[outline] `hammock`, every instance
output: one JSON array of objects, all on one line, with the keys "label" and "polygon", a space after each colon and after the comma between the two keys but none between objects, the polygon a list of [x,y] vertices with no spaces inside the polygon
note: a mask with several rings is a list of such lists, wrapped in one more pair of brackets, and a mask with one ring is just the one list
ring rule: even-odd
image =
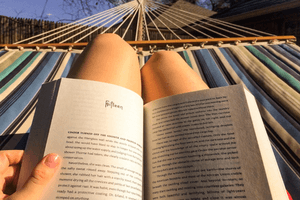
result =
[{"label": "hammock", "polygon": [[[141,67],[147,61],[153,52],[163,48],[169,50],[177,51],[189,65],[211,88],[237,84],[242,84],[255,96],[281,172],[286,187],[294,199],[297,198],[300,185],[300,89],[300,47],[290,42],[295,38],[291,36],[273,36],[269,34],[216,20],[175,8],[171,8],[153,1],[144,2],[132,1],[128,3],[67,25],[61,28],[26,39],[15,44],[3,44],[0,53],[0,149],[24,149],[34,114],[40,87],[43,83],[61,78],[66,77],[71,66],[87,43],[77,43],[89,35],[84,35],[79,38],[72,31],[79,27],[86,27],[79,35],[83,33],[91,33],[87,29],[94,25],[95,30],[107,22],[111,27],[120,22],[117,29],[127,22],[129,28],[136,17],[137,28],[140,23],[144,30],[143,34],[139,34],[138,27],[135,36],[135,41],[128,41],[137,51]],[[184,23],[176,23],[171,14],[175,10],[178,16],[182,15],[187,19],[194,17],[191,21]],[[151,40],[150,24],[154,26],[156,31],[164,39],[160,40]],[[176,40],[169,40],[162,32],[162,27],[170,32],[174,32]],[[192,39],[182,39],[183,30],[193,30],[183,37],[192,37]],[[218,34],[214,32],[219,32],[224,36],[219,38],[213,37],[209,33]],[[230,37],[224,34],[232,35],[233,28],[237,33],[236,37]],[[168,22],[163,16],[167,16],[173,23]],[[228,29],[226,33],[222,30],[225,25]],[[146,37],[146,41],[141,41],[137,39]],[[126,29],[121,36],[126,37]],[[73,43],[64,43],[71,39]],[[192,29],[198,27],[198,32]],[[103,29],[103,32],[108,32],[108,29]],[[200,23],[197,21],[206,19]]]}]

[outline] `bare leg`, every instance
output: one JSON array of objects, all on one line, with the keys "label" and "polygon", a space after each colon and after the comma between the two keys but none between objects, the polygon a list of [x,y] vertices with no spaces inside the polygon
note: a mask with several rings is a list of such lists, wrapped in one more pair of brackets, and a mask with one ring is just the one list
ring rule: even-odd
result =
[{"label": "bare leg", "polygon": [[200,90],[206,89],[210,88],[203,81],[186,63],[181,57],[178,53],[170,51],[161,51],[154,54],[143,67],[141,71],[142,81],[142,96],[145,103],[164,97],[177,94]]},{"label": "bare leg", "polygon": [[92,42],[91,41],[76,61],[72,67],[67,77],[70,78],[76,78],[81,79],[92,80],[109,83],[121,86],[129,89],[141,95],[141,85],[140,70],[137,56],[135,52],[130,45],[129,45],[117,35],[113,34],[105,34],[97,36]]}]

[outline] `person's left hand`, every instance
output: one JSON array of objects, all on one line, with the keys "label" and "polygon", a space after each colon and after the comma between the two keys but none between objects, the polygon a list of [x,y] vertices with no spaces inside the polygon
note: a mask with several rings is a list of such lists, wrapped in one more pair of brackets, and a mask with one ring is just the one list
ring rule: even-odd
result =
[{"label": "person's left hand", "polygon": [[31,175],[26,182],[22,188],[16,192],[16,187],[19,175],[21,163],[23,157],[24,151],[20,150],[10,150],[6,151],[0,151],[0,200],[38,200],[44,189],[48,183],[51,179],[58,168],[60,163],[60,159],[57,154],[49,154],[42,159],[36,166]]}]

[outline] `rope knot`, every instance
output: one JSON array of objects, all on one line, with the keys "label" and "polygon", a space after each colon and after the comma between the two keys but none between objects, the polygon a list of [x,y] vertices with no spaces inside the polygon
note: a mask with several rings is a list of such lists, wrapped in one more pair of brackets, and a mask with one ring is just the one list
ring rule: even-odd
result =
[{"label": "rope knot", "polygon": [[151,44],[149,47],[151,55],[152,54],[155,52],[153,51],[157,51],[157,46],[155,44],[152,48]]},{"label": "rope knot", "polygon": [[257,38],[250,43],[255,44],[256,44],[257,40]]},{"label": "rope knot", "polygon": [[166,50],[169,51],[173,50],[175,47],[173,46],[169,46],[167,43],[166,48]]},{"label": "rope knot", "polygon": [[209,42],[206,41],[201,43],[200,42],[200,47],[203,48],[204,48],[205,44]]},{"label": "rope knot", "polygon": [[183,44],[183,48],[185,49],[189,49],[187,48],[194,46],[191,44]]},{"label": "rope knot", "polygon": [[217,44],[218,47],[221,47],[223,43],[222,41],[219,41]]},{"label": "rope knot", "polygon": [[237,45],[242,42],[239,40],[237,40],[233,43],[236,45]]}]

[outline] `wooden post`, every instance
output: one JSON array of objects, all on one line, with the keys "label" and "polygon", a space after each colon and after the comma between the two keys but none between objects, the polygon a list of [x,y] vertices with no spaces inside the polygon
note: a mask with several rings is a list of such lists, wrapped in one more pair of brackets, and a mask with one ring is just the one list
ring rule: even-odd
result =
[{"label": "wooden post", "polygon": [[16,42],[19,41],[20,35],[20,18],[17,19],[16,32]]},{"label": "wooden post", "polygon": [[5,18],[4,22],[5,20],[5,26],[4,39],[4,43],[9,43],[9,19],[7,18]]},{"label": "wooden post", "polygon": [[21,29],[21,39],[22,41],[25,37],[24,38],[26,29],[25,19],[22,19],[22,21],[21,26],[22,24]]},{"label": "wooden post", "polygon": [[13,39],[12,43],[15,43],[17,40],[17,24],[18,26],[17,18],[14,18],[13,23]]},{"label": "wooden post", "polygon": [[[45,23],[43,19],[42,22],[42,31],[40,32],[44,33],[45,31]],[[44,43],[44,39],[43,38],[41,42]],[[42,36],[44,37],[46,35],[43,34]]]},{"label": "wooden post", "polygon": [[30,27],[28,19],[26,17],[25,22],[25,29],[24,38],[28,38],[29,36]]},{"label": "wooden post", "polygon": [[31,19],[30,22],[31,20],[31,33],[30,37],[34,36],[35,35],[34,30],[34,20]]},{"label": "wooden post", "polygon": [[3,37],[5,29],[4,28],[4,17],[2,16],[0,16],[0,44],[4,44],[4,42]]}]

